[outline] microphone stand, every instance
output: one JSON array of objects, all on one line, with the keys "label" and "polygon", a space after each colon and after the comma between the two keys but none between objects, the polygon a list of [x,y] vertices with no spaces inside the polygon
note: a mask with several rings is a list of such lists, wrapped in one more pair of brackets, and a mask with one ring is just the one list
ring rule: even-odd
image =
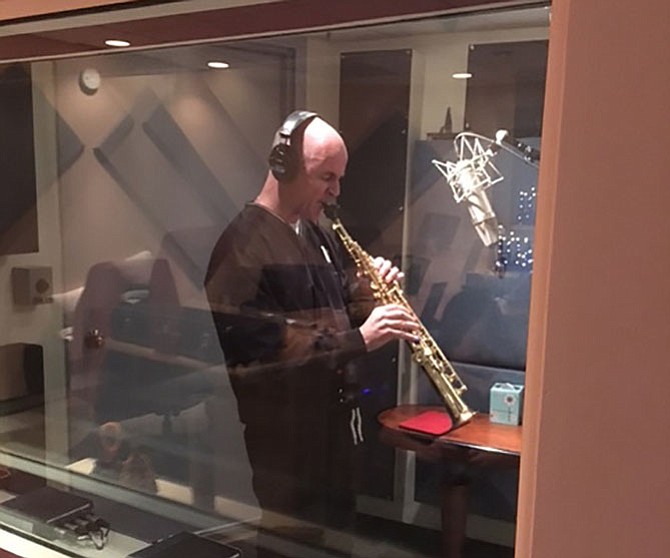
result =
[{"label": "microphone stand", "polygon": [[533,167],[538,168],[541,154],[540,150],[529,145],[511,136],[507,130],[501,129],[496,132],[496,138],[494,143],[501,147],[512,154],[520,158]]}]

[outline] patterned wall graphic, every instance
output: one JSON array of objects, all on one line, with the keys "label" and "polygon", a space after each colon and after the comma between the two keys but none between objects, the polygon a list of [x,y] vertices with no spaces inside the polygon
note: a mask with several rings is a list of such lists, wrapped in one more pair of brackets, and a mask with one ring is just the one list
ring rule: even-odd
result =
[{"label": "patterned wall graphic", "polygon": [[[131,391],[153,403],[165,398],[166,382],[152,383],[148,369],[166,378],[176,370],[168,364],[151,364],[126,355],[123,367],[115,366],[115,350],[93,350],[83,342],[88,331],[98,328],[109,341],[131,331],[123,340],[141,351],[155,352],[153,330],[137,316],[152,309],[141,302],[169,299],[174,316],[180,316],[180,341],[170,348],[178,355],[215,365],[208,373],[189,369],[178,397],[184,404],[166,421],[152,404],[133,407],[131,420],[134,432],[152,448],[150,457],[156,474],[192,488],[196,506],[222,509],[217,496],[254,505],[247,462],[235,404],[220,357],[217,339],[201,286],[214,242],[229,220],[259,191],[266,172],[265,151],[282,115],[292,108],[293,99],[286,96],[286,83],[274,77],[285,69],[290,52],[255,49],[237,53],[238,65],[225,74],[192,69],[201,50],[211,54],[211,46],[179,51],[173,59],[164,51],[157,55],[162,63],[152,64],[151,56],[125,55],[56,62],[54,99],[39,98],[56,122],[58,138],[58,167],[63,247],[63,275],[70,290],[84,289],[66,323],[73,323],[73,344],[69,355],[70,395],[71,459],[81,460],[91,455],[90,438],[96,427],[86,406],[117,411],[128,407],[130,398],[108,387],[126,378],[130,369],[138,388]],[[98,68],[102,85],[94,94],[85,94],[78,88],[78,76],[85,67]],[[95,385],[98,399],[87,399],[81,385]],[[124,310],[129,330],[118,330],[120,312]],[[206,410],[203,401],[212,391],[212,380],[217,384],[217,397],[209,397]],[[250,90],[260,107],[250,113]],[[212,350],[204,358],[199,352],[205,345]],[[216,445],[205,442],[209,435],[218,441]],[[187,345],[193,350],[187,355],[180,353]]]}]

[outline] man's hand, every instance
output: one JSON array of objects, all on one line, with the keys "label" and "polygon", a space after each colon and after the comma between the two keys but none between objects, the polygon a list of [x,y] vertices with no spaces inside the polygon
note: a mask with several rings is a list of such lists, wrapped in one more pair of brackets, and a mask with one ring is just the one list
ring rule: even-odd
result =
[{"label": "man's hand", "polygon": [[403,339],[410,342],[418,341],[416,332],[419,328],[419,323],[413,314],[407,309],[402,306],[394,304],[386,305],[375,307],[367,319],[360,328],[366,347],[367,351],[371,351],[380,347],[389,341],[396,339]]},{"label": "man's hand", "polygon": [[397,267],[393,265],[391,261],[381,257],[377,257],[373,259],[373,264],[380,276],[385,282],[390,283],[396,281],[400,281],[404,278],[404,274]]}]

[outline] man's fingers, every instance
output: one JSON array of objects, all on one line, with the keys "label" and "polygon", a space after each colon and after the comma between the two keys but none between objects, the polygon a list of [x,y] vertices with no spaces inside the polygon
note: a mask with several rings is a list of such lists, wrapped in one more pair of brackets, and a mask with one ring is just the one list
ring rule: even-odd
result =
[{"label": "man's fingers", "polygon": [[390,282],[397,280],[401,280],[404,276],[397,266],[394,266],[390,260],[380,257],[376,257],[373,261],[374,265],[377,270],[379,274],[385,281]]},{"label": "man's fingers", "polygon": [[400,337],[409,341],[415,341],[418,339],[417,334],[420,325],[416,318],[407,310],[401,306],[391,305],[386,308],[383,320],[383,325],[387,332],[395,336]]},{"label": "man's fingers", "polygon": [[410,311],[404,307],[399,305],[392,304],[385,307],[385,315],[397,319],[401,319],[417,324],[418,322],[417,318]]},{"label": "man's fingers", "polygon": [[368,350],[372,350],[394,339],[401,339],[410,342],[418,342],[421,324],[410,309],[398,304],[389,304],[376,307],[360,329]]}]

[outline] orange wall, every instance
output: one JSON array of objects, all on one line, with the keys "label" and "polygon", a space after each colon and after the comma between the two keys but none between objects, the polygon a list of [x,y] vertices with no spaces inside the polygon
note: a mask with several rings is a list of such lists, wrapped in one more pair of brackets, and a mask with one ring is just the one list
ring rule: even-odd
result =
[{"label": "orange wall", "polygon": [[521,474],[517,558],[659,558],[670,553],[670,447],[667,436],[670,423],[670,114],[670,3],[666,0],[557,0],[553,2],[542,165],[540,179],[527,380],[528,395]]},{"label": "orange wall", "polygon": [[125,3],[131,4],[134,0],[0,0],[0,20],[7,20],[49,14],[56,14],[67,11]]}]

